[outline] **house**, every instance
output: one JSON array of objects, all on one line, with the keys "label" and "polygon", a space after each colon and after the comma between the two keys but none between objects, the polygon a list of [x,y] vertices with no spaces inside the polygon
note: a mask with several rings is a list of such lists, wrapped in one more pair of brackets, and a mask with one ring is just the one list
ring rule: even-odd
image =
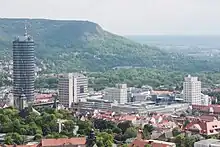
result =
[{"label": "house", "polygon": [[191,131],[191,132],[203,135],[212,135],[219,134],[220,130],[220,121],[219,121],[216,119],[215,119],[212,121],[205,121],[200,119],[196,119],[198,120],[195,120],[191,122],[185,127],[185,131]]},{"label": "house", "polygon": [[134,115],[123,115],[125,116],[121,116],[119,119],[119,121],[130,121],[133,123],[131,124],[136,124],[136,122],[138,118],[138,116]]},{"label": "house", "polygon": [[192,105],[192,110],[197,110],[198,112],[207,113],[216,114],[220,114],[220,105],[210,105],[206,106],[202,105]]},{"label": "house", "polygon": [[3,109],[8,107],[9,106],[5,103],[7,102],[0,102],[0,109]]},{"label": "house", "polygon": [[39,145],[39,147],[65,147],[63,146],[70,147],[86,147],[86,137],[79,137],[77,138],[67,138],[51,139],[42,139]]},{"label": "house", "polygon": [[86,137],[80,137],[76,138],[66,138],[50,139],[42,139],[40,143],[31,145],[2,145],[5,147],[86,147]]},{"label": "house", "polygon": [[145,147],[147,145],[151,145],[151,147],[176,147],[176,144],[175,143],[167,142],[156,140],[141,140],[135,139],[130,145],[130,147]]}]

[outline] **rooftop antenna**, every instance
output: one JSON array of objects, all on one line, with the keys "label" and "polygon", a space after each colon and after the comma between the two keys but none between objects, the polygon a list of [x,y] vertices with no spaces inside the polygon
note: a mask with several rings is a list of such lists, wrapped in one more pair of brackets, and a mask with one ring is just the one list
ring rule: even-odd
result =
[{"label": "rooftop antenna", "polygon": [[25,34],[23,35],[27,36],[27,21],[25,21],[25,29],[24,27],[25,31]]}]

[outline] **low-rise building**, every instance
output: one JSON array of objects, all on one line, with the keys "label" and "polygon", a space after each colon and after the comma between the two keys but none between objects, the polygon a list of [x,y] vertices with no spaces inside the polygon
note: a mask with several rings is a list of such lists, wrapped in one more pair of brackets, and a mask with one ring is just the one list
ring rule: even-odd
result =
[{"label": "low-rise building", "polygon": [[185,127],[185,131],[191,131],[192,133],[204,135],[208,136],[213,135],[219,134],[220,132],[220,121],[218,121],[215,117],[213,121],[207,121],[199,119],[195,120],[191,122]]},{"label": "low-rise building", "polygon": [[116,101],[121,104],[124,104],[128,102],[127,89],[127,84],[117,84],[116,87],[110,88],[105,89],[105,92],[104,99],[109,101],[112,102]]},{"label": "low-rise building", "polygon": [[205,139],[207,140],[202,140],[194,143],[194,147],[220,147],[220,140],[216,139]]}]

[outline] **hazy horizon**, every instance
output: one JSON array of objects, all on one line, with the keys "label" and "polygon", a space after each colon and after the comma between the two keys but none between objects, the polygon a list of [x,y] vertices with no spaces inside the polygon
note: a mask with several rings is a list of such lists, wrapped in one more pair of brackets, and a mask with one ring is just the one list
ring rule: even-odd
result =
[{"label": "hazy horizon", "polygon": [[86,20],[94,22],[98,24],[106,30],[113,33],[126,36],[135,35],[180,35],[187,36],[220,35],[220,8],[219,10],[220,0],[165,0],[100,0],[67,0],[63,1],[59,0],[15,0],[0,0],[0,18],[22,18],[41,19],[64,20]]}]

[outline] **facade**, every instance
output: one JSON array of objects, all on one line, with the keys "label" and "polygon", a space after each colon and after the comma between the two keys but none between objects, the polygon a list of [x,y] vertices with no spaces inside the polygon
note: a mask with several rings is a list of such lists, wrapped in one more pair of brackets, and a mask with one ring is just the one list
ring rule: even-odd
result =
[{"label": "facade", "polygon": [[103,101],[97,102],[99,101],[94,102],[90,102],[86,101],[87,102],[78,102],[78,104],[73,106],[73,108],[74,108],[80,111],[87,110],[92,110],[90,111],[97,110],[110,111],[111,109],[111,103],[109,102],[101,102]]},{"label": "facade", "polygon": [[105,94],[104,99],[109,101],[112,102],[117,101],[117,103],[122,104],[124,104],[128,102],[127,91],[127,84],[117,84],[116,87],[112,88],[105,89]]},{"label": "facade", "polygon": [[188,77],[185,77],[185,80],[183,84],[183,95],[184,101],[193,105],[200,105],[201,103],[201,83],[202,82],[198,81],[198,77],[191,77],[189,74]]},{"label": "facade", "polygon": [[87,92],[88,90],[88,81],[87,77],[82,74],[76,73],[71,73],[67,74],[59,75],[59,81],[58,85],[59,93],[59,100],[62,105],[67,108],[71,108],[73,104],[74,103],[78,103],[80,99],[82,99],[87,98],[88,94]]},{"label": "facade", "polygon": [[19,99],[19,98],[22,93],[21,92],[23,89],[24,93],[23,93],[26,97],[28,102],[29,101],[33,101],[34,99],[34,90],[35,70],[35,64],[34,45],[34,40],[29,36],[28,36],[26,32],[25,35],[20,37],[17,37],[13,42],[13,94],[16,106],[19,104],[17,104]]}]

